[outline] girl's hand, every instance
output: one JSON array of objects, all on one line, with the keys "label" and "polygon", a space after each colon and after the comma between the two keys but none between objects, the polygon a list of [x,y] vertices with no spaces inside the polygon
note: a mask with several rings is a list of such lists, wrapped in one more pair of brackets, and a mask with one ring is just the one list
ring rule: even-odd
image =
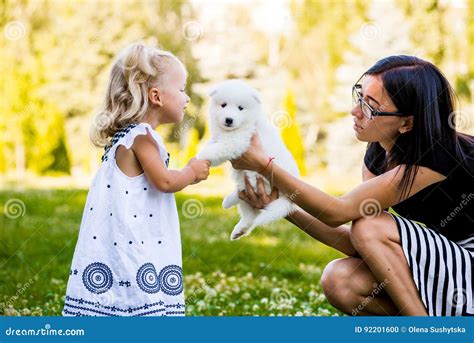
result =
[{"label": "girl's hand", "polygon": [[195,158],[193,158],[188,162],[187,166],[191,168],[194,172],[195,176],[195,179],[193,183],[194,184],[207,179],[209,175],[210,161],[206,160],[199,160]]},{"label": "girl's hand", "polygon": [[251,143],[248,149],[239,159],[231,160],[232,166],[236,169],[250,170],[258,172],[264,169],[269,160],[267,155],[264,151],[260,141],[257,133],[255,133],[251,139]]},{"label": "girl's hand", "polygon": [[246,190],[242,191],[238,193],[240,199],[245,201],[252,207],[258,209],[263,209],[267,205],[277,199],[278,199],[279,195],[278,189],[274,187],[269,195],[266,194],[264,185],[264,181],[261,177],[257,177],[257,192],[256,194],[248,179],[245,175],[245,180]]}]

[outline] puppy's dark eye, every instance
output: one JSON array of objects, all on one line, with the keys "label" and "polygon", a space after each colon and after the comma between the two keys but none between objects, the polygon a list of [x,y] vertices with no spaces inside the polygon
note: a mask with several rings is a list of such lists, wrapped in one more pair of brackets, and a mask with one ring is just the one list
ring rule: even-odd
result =
[{"label": "puppy's dark eye", "polygon": [[238,106],[238,108],[241,112],[244,108],[242,106]]},{"label": "puppy's dark eye", "polygon": [[223,108],[227,106],[227,104],[226,103],[222,103],[221,106]]}]

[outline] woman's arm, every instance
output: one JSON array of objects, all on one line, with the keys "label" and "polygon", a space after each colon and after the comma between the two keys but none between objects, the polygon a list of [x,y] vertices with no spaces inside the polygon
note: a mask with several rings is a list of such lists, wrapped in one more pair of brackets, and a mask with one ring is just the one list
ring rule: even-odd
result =
[{"label": "woman's arm", "polygon": [[[332,247],[349,256],[360,256],[353,246],[350,237],[350,225],[342,225],[335,228],[327,225],[312,216],[303,210],[298,210],[292,213],[285,218],[293,224],[312,237],[327,245]],[[366,181],[377,176],[370,172],[363,163],[362,170],[362,180]]]},{"label": "woman's arm", "polygon": [[[401,179],[405,166],[399,166],[383,174],[364,182],[348,193],[339,198],[331,196],[325,193],[288,173],[276,164],[273,167],[273,183],[279,190],[287,194],[297,194],[292,200],[310,214],[332,227],[336,227],[348,222],[362,217],[366,215],[375,215],[374,211],[379,212],[392,206],[400,202],[400,193],[397,186]],[[445,178],[446,177],[425,167],[419,167],[411,191],[406,198],[411,196],[426,187]],[[263,176],[270,178],[270,172]]]},{"label": "woman's arm", "polygon": [[[339,198],[331,196],[290,174],[276,163],[270,162],[268,157],[264,152],[257,138],[253,138],[250,149],[239,159],[232,161],[234,168],[252,170],[259,172],[268,179],[273,181],[273,185],[278,188],[280,192],[290,195],[293,202],[311,215],[329,226],[334,228],[353,220],[360,218],[364,215],[365,204],[372,204],[380,211],[390,207],[400,202],[400,193],[397,186],[403,174],[405,166],[398,166],[387,172],[364,182],[350,192]],[[426,187],[445,178],[446,177],[425,167],[419,167],[411,191],[405,198],[409,197]]]},{"label": "woman's arm", "polygon": [[297,210],[286,217],[287,220],[315,239],[349,256],[358,256],[358,254],[351,242],[350,235],[350,225],[343,225],[336,227],[329,226],[302,210]]},{"label": "woman's arm", "polygon": [[[298,210],[290,214],[285,218],[304,232],[323,243],[336,249],[349,256],[358,256],[357,252],[352,245],[350,238],[350,228],[347,224],[336,228],[330,227],[299,208]],[[257,179],[257,188],[255,192],[248,179],[245,178],[246,191],[239,192],[239,198],[245,201],[254,208],[263,209],[267,205],[278,198],[278,189],[273,188],[271,194],[266,194],[263,179],[259,177]]]},{"label": "woman's arm", "polygon": [[[285,219],[293,224],[304,232],[322,243],[334,248],[347,255],[357,257],[359,255],[352,244],[350,236],[350,225],[342,225],[335,228],[327,225],[301,209],[298,210],[288,215]],[[263,180],[259,176],[257,179],[257,192],[254,191],[247,178],[245,178],[246,192],[240,192],[239,197],[251,206],[255,208],[262,209],[267,205],[278,198],[278,189],[274,187],[268,196],[265,191]],[[363,163],[362,170],[362,180],[366,181],[375,177],[367,168]]]},{"label": "woman's arm", "polygon": [[171,193],[177,192],[189,185],[200,181],[206,179],[209,173],[209,162],[206,160],[191,160],[186,167],[180,170],[168,170],[162,160],[158,149],[156,143],[150,133],[146,135],[140,135],[135,138],[132,148],[147,178],[153,186],[162,192]]}]

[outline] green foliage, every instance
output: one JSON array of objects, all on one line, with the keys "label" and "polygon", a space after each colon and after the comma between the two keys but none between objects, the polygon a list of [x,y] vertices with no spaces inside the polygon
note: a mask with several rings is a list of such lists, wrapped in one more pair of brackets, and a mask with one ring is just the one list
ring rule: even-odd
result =
[{"label": "green foliage", "polygon": [[[42,175],[47,174],[70,173],[70,163],[65,134],[63,113],[41,93],[41,87],[45,84],[43,63],[38,59],[34,60],[17,68],[2,68],[5,79],[1,89],[6,95],[0,103],[0,121],[5,133],[0,140],[0,168],[3,172],[15,168],[17,172],[32,171]],[[16,63],[16,57],[6,54],[5,59],[10,63]]]},{"label": "green foliage", "polygon": [[[72,170],[88,175],[96,168],[89,144],[78,144],[86,141],[92,113],[101,104],[111,63],[117,52],[132,42],[140,41],[172,51],[185,63],[188,73],[187,92],[192,97],[185,118],[180,124],[164,125],[162,136],[175,150],[185,146],[183,136],[175,133],[186,132],[191,126],[197,129],[201,139],[205,131],[204,116],[199,114],[203,107],[203,97],[209,84],[230,77],[246,78],[262,88],[265,99],[273,99],[269,107],[279,106],[279,98],[289,82],[298,99],[298,117],[304,124],[299,128],[308,143],[306,166],[312,170],[316,164],[308,156],[316,156],[316,142],[325,144],[318,136],[329,123],[348,114],[350,106],[350,84],[377,59],[392,53],[408,53],[429,59],[440,67],[455,87],[464,109],[471,104],[474,78],[474,1],[398,0],[394,2],[372,1],[290,1],[288,14],[281,24],[270,23],[280,15],[259,21],[253,4],[229,4],[223,9],[226,17],[222,21],[200,14],[220,7],[205,3],[206,10],[193,2],[164,0],[160,1],[111,1],[105,6],[97,6],[93,0],[73,1],[16,1],[2,1],[0,21],[3,33],[0,37],[0,71],[2,75],[0,89],[0,173],[17,172],[21,176],[26,169],[41,174],[68,173]],[[202,25],[202,35],[196,39],[186,37],[187,24],[192,22]]]},{"label": "green foliage", "polygon": [[[39,174],[58,174],[70,172],[70,161],[68,155],[68,150],[66,146],[65,137],[64,122],[62,114],[52,106],[49,108],[40,109],[36,113],[34,124],[30,137],[27,143],[29,147],[27,151],[27,167]],[[44,119],[39,117],[44,115]]]},{"label": "green foliage", "polygon": [[[92,169],[91,160],[84,156],[91,153],[89,144],[69,145],[77,139],[68,136],[77,133],[67,131],[69,121],[83,118],[82,122],[89,128],[92,112],[101,104],[112,59],[126,45],[139,40],[173,52],[184,62],[188,70],[188,92],[191,96],[194,108],[201,106],[202,98],[192,92],[191,84],[201,81],[197,64],[191,53],[191,43],[183,37],[182,29],[194,15],[192,7],[188,3],[171,1],[139,2],[123,1],[109,3],[105,6],[98,6],[92,1],[7,1],[2,4],[2,33],[0,41],[2,83],[0,87],[0,129],[7,129],[6,137],[0,137],[0,173],[15,171],[20,174],[27,169],[40,174],[69,173],[72,167],[79,167],[84,173]],[[181,125],[168,126],[167,131],[176,131]],[[171,142],[175,142],[175,135],[166,136]],[[84,135],[82,141],[88,140],[88,136]],[[197,121],[195,125],[203,125]]]},{"label": "green foliage", "polygon": [[296,21],[297,33],[287,40],[284,48],[288,55],[288,67],[297,84],[302,84],[301,88],[294,90],[305,97],[305,110],[315,114],[313,120],[319,123],[332,120],[337,118],[331,110],[330,97],[336,85],[336,70],[343,61],[344,54],[353,49],[348,38],[353,32],[358,30],[364,22],[368,5],[366,1],[317,1],[306,0],[304,1],[292,1],[292,13]]}]

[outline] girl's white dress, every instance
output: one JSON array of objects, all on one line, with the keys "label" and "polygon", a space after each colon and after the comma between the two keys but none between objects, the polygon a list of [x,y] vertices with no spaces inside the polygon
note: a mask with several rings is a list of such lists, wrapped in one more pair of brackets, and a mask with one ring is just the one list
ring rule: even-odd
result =
[{"label": "girl's white dress", "polygon": [[174,193],[162,193],[150,184],[144,174],[134,177],[128,177],[118,168],[115,158],[115,151],[120,144],[127,148],[131,147],[137,135],[146,135],[149,131],[154,138],[164,163],[168,166],[169,156],[158,133],[147,123],[131,124],[116,134],[102,159],[102,164],[92,183],[87,198],[69,277],[63,311],[63,316],[142,316],[146,315],[161,316],[182,316],[185,312],[183,284],[180,229]]}]

